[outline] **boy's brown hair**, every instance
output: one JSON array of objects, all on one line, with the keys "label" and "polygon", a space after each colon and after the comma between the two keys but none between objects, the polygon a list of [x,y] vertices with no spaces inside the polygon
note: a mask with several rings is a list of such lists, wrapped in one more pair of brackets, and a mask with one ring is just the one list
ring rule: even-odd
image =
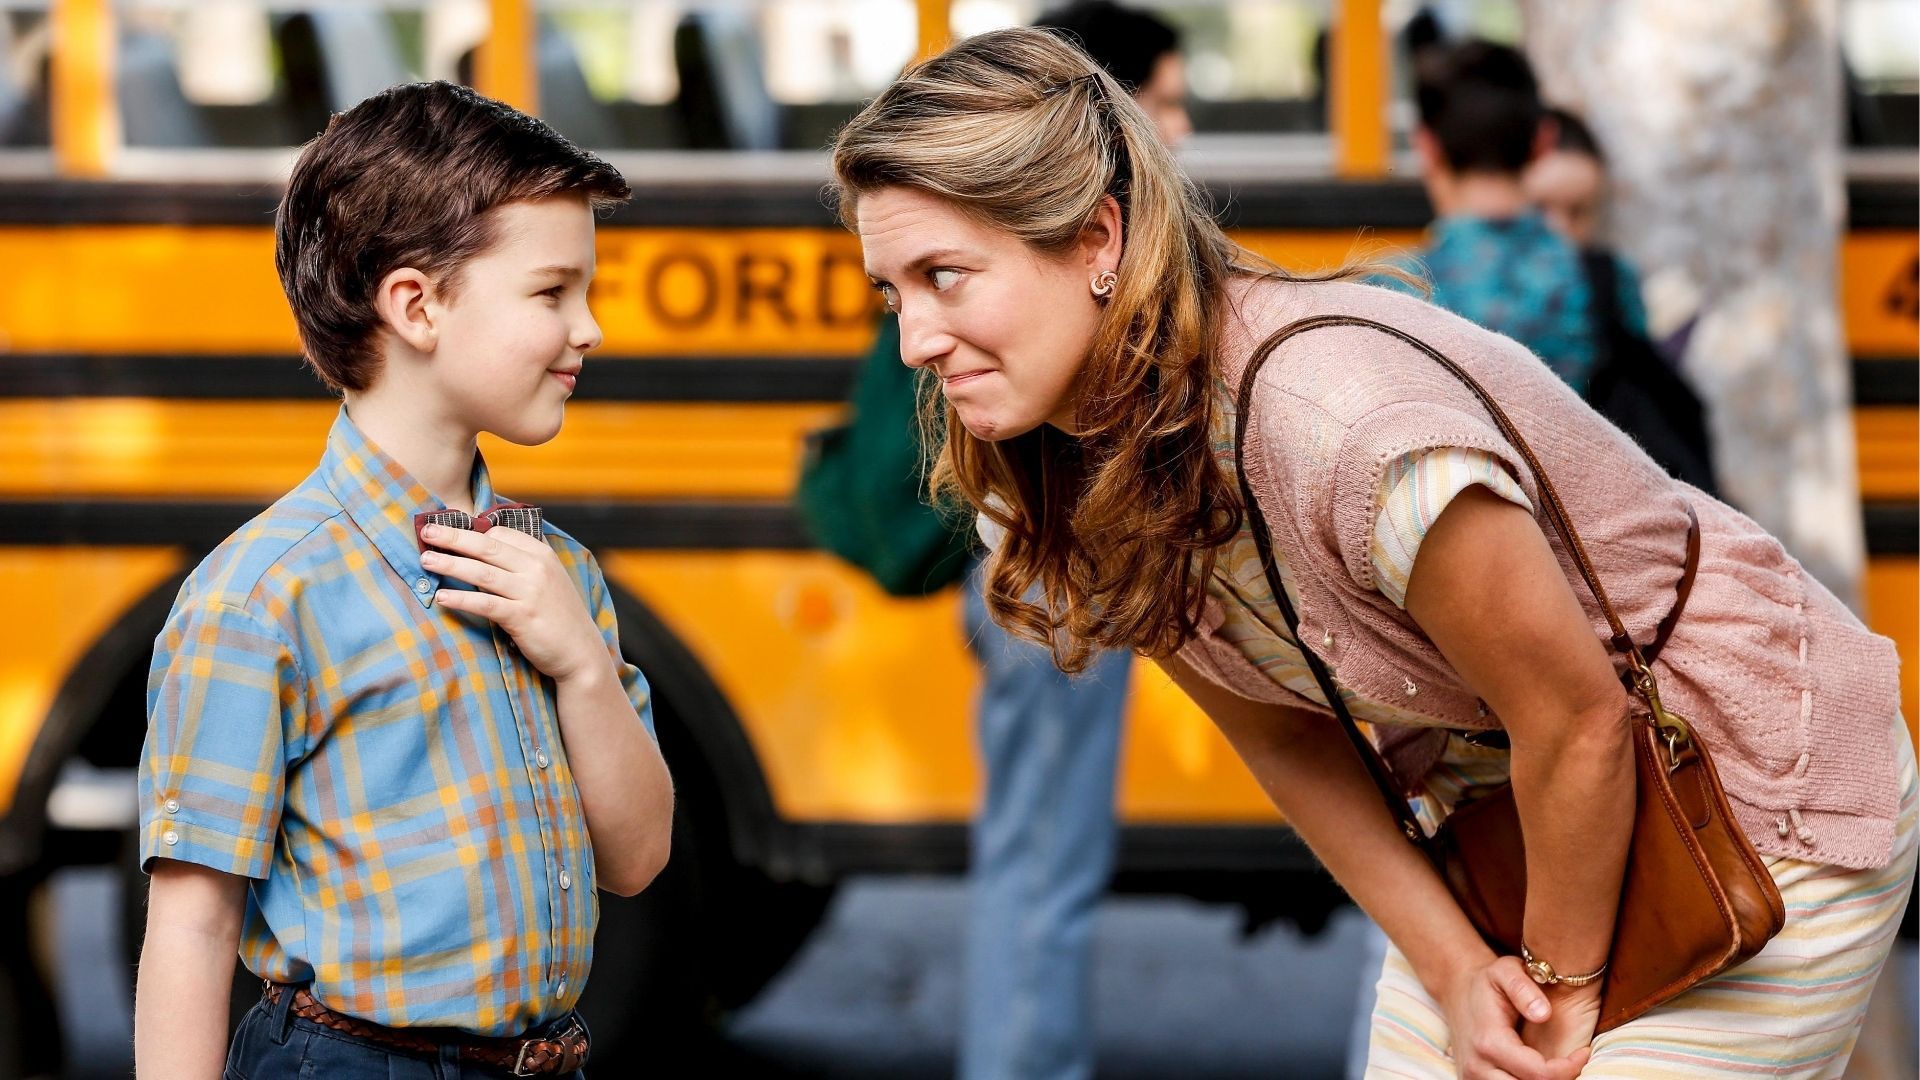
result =
[{"label": "boy's brown hair", "polygon": [[569,142],[543,122],[461,86],[443,81],[394,86],[333,117],[324,132],[303,148],[277,212],[275,263],[310,365],[335,390],[366,390],[378,373],[381,358],[373,334],[380,321],[373,300],[380,281],[396,268],[413,267],[432,277],[444,295],[458,294],[460,268],[494,241],[491,210],[510,202],[578,195],[599,211],[629,199],[629,185],[614,166]]}]

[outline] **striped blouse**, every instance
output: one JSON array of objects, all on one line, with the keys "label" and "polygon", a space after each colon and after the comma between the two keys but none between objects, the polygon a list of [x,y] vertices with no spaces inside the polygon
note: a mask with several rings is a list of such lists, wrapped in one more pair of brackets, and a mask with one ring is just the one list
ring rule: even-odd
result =
[{"label": "striped blouse", "polygon": [[[1420,543],[1454,497],[1477,484],[1530,511],[1532,506],[1515,479],[1495,457],[1483,451],[1448,446],[1405,455],[1386,466],[1376,494],[1376,513],[1370,556],[1380,592],[1401,608]],[[1327,700],[1272,599],[1249,522],[1219,555],[1209,591],[1225,614],[1218,634],[1277,684],[1323,706]],[[1506,750],[1478,747],[1455,735],[1424,783],[1429,798],[1417,800],[1422,823],[1430,830],[1459,802],[1485,788],[1506,782],[1508,756]],[[1385,701],[1365,700],[1343,685],[1342,694],[1352,716],[1361,723],[1427,726],[1432,721]],[[1231,436],[1216,440],[1213,451],[1231,466]],[[1280,579],[1298,605],[1297,590],[1284,561],[1279,561]]]}]

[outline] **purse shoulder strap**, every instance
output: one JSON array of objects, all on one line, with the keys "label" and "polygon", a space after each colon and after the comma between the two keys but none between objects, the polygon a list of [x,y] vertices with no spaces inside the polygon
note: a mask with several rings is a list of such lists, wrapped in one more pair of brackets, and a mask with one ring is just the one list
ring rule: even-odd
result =
[{"label": "purse shoulder strap", "polygon": [[[1598,602],[1612,632],[1611,645],[1641,670],[1649,662],[1615,611],[1558,494],[1522,434],[1487,391],[1457,363],[1419,339],[1390,325],[1352,315],[1312,316],[1287,324],[1263,341],[1250,358],[1240,381],[1235,419],[1235,462],[1239,485],[1269,588],[1303,657],[1401,829],[1416,844],[1426,839],[1406,799],[1402,797],[1376,747],[1359,730],[1327,666],[1306,644],[1299,631],[1298,618],[1286,591],[1272,552],[1270,531],[1246,472],[1245,439],[1259,371],[1282,343],[1301,333],[1331,326],[1361,326],[1397,338],[1433,359],[1469,389],[1489,412],[1497,428],[1521,456],[1533,479],[1550,524],[1560,536],[1581,575]],[[1698,537],[1697,520],[1690,532],[1688,564],[1683,581],[1690,587]],[[1656,641],[1662,645],[1679,611],[1678,605],[1662,626]]]}]

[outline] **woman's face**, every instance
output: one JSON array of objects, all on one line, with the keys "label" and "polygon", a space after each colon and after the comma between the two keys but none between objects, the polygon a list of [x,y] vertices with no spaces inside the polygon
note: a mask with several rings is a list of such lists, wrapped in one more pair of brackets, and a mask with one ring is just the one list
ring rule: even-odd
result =
[{"label": "woman's face", "polygon": [[1598,161],[1585,154],[1556,150],[1538,158],[1529,166],[1524,177],[1528,198],[1539,207],[1551,226],[1578,246],[1591,246],[1596,239],[1605,184],[1605,176]]},{"label": "woman's face", "polygon": [[1072,433],[1078,380],[1102,314],[1090,288],[1093,275],[1117,266],[1120,256],[1118,209],[1109,199],[1099,222],[1065,253],[1038,252],[1021,240],[959,211],[952,203],[917,189],[895,186],[860,194],[856,208],[867,273],[900,321],[902,361],[910,367],[933,369],[965,429],[982,440],[997,441],[1023,434],[1046,422]]}]

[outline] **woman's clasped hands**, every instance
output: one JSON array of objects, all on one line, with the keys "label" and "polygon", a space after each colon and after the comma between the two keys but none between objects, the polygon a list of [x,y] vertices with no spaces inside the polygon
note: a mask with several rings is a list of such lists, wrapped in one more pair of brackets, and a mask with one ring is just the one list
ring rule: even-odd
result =
[{"label": "woman's clasped hands", "polygon": [[1451,1053],[1461,1080],[1568,1080],[1579,1075],[1591,1056],[1590,1046],[1599,1017],[1601,984],[1578,988],[1556,987],[1551,994],[1532,981],[1518,957],[1506,956],[1468,967],[1456,977],[1441,1003],[1453,1038]]}]

